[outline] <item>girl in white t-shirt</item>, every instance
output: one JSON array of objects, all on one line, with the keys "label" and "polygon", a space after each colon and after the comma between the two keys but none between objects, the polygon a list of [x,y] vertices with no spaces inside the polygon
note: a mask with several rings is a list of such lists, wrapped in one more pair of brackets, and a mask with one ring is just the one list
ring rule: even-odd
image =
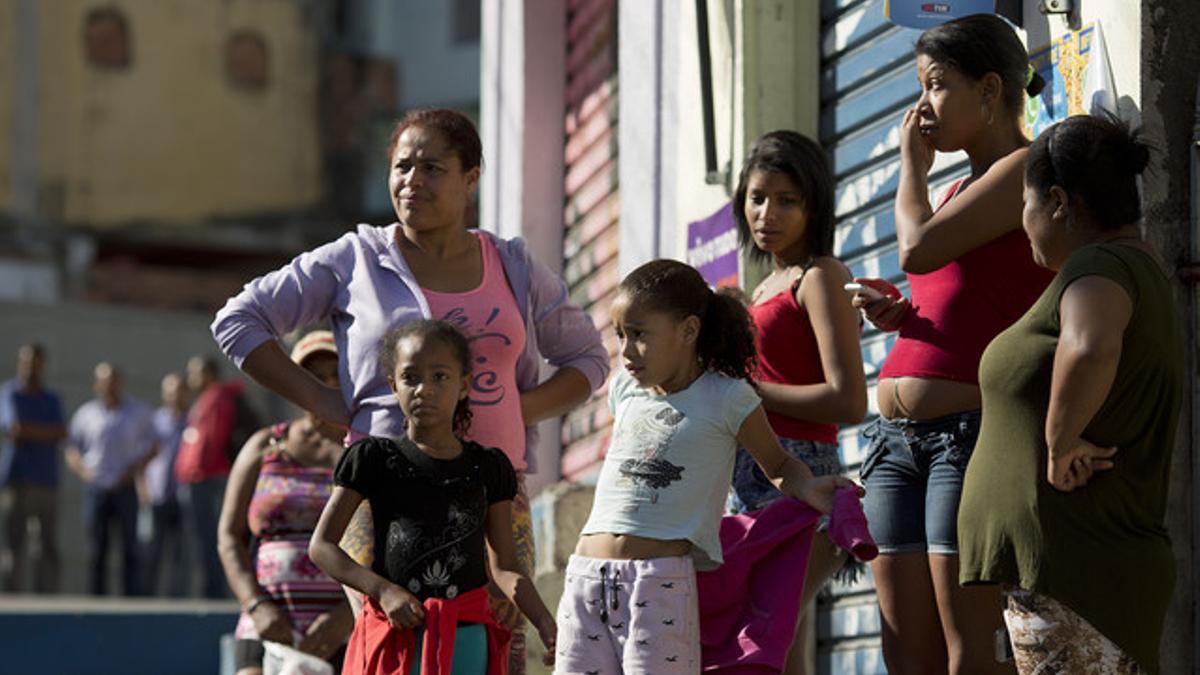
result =
[{"label": "girl in white t-shirt", "polygon": [[597,483],[593,509],[566,572],[564,593],[558,609],[558,650],[555,673],[697,673],[701,669],[695,571],[715,568],[722,562],[718,528],[738,446],[745,447],[780,491],[803,500],[824,513],[830,512],[834,490],[850,482],[839,476],[814,477],[806,464],[782,451],[749,378],[756,354],[749,316],[737,299],[712,292],[696,270],[676,260],[657,260],[639,267],[622,281],[610,310],[624,366],[610,381],[609,404],[615,418],[612,440]]}]

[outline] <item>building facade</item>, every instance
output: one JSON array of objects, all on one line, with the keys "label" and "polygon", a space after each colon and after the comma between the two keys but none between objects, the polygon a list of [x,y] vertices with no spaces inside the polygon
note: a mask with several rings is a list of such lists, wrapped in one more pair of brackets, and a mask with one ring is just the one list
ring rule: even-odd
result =
[{"label": "building facade", "polygon": [[[591,0],[496,0],[483,11],[481,120],[487,159],[500,170],[484,174],[480,223],[506,235],[525,234],[545,261],[562,269],[574,299],[589,310],[613,354],[617,346],[608,323],[607,304],[621,275],[656,256],[694,261],[688,226],[727,204],[745,148],[764,131],[789,127],[819,139],[831,158],[836,179],[837,253],[857,274],[904,282],[897,258],[892,208],[899,170],[898,122],[919,95],[911,46],[920,32],[895,26],[884,17],[884,0],[699,0],[695,2]],[[1196,386],[1198,241],[1196,96],[1200,51],[1184,33],[1200,19],[1200,7],[1185,0],[1077,0],[1070,14],[1042,14],[1037,0],[998,2],[998,10],[1020,27],[1032,52],[1068,29],[1097,24],[1102,27],[1119,115],[1140,124],[1159,151],[1143,184],[1145,231],[1172,268],[1180,314],[1187,318],[1191,383],[1175,455],[1169,525],[1177,557],[1177,603],[1171,608],[1163,648],[1164,672],[1193,672],[1200,649],[1194,592],[1200,502],[1189,488],[1199,476]],[[590,506],[590,487],[607,444],[611,420],[600,396],[563,419],[560,435],[542,448],[535,514],[540,529],[539,584],[550,598],[561,590],[561,571]],[[820,602],[815,649],[816,673],[885,672],[878,642],[879,619],[869,578],[853,586],[836,586]],[[861,339],[873,407],[875,378],[892,338],[870,330]],[[961,154],[938,157],[930,177],[934,197],[969,170]],[[843,460],[853,475],[862,459],[861,427],[846,427],[840,435]],[[762,272],[743,259],[737,270],[742,287],[751,288]]]},{"label": "building facade", "polygon": [[[361,222],[384,224],[395,220],[388,194],[386,144],[397,115],[411,105],[443,105],[478,114],[480,73],[478,2],[429,3],[418,0],[62,0],[7,0],[0,7],[0,243],[0,382],[12,376],[17,345],[29,340],[43,342],[49,354],[48,384],[62,392],[68,414],[90,396],[92,366],[109,359],[124,369],[128,391],[157,405],[162,374],[182,368],[190,354],[217,352],[207,326],[216,310],[251,278],[282,265],[299,252],[335,238]],[[82,591],[84,551],[79,521],[79,483],[63,470],[61,543],[65,591]],[[265,420],[281,418],[294,411],[253,385],[250,391]]]}]

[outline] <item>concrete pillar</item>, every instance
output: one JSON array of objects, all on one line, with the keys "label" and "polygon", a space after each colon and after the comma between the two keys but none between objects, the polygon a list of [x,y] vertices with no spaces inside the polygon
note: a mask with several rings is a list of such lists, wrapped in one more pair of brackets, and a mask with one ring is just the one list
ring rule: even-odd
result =
[{"label": "concrete pillar", "polygon": [[[504,237],[524,236],[533,256],[556,272],[563,270],[562,238],[563,234],[565,108],[564,104],[566,5],[556,0],[497,0],[482,3],[480,126],[483,144],[484,168],[480,194],[480,227]],[[538,472],[528,476],[531,495],[558,479],[561,444],[557,419],[539,424]]]},{"label": "concrete pillar", "polygon": [[619,268],[622,278],[642,263],[664,255],[660,234],[664,226],[662,205],[674,196],[665,189],[662,139],[664,120],[670,102],[664,95],[664,0],[646,0],[641,2],[620,2],[618,12],[618,71],[620,75],[619,103],[618,164],[620,191],[620,249]]}]

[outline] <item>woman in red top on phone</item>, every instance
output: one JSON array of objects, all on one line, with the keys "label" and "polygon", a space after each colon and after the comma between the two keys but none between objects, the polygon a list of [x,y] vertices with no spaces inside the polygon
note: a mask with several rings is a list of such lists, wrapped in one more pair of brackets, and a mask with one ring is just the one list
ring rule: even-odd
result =
[{"label": "woman in red top on phone", "polygon": [[[1027,52],[1009,24],[995,15],[973,15],[942,24],[923,33],[915,45],[921,97],[905,114],[900,131],[901,166],[895,213],[900,265],[907,274],[912,300],[879,291],[878,280],[860,279],[867,287],[854,294],[854,302],[879,329],[900,331],[878,377],[877,400],[880,417],[863,432],[870,442],[860,473],[867,491],[864,507],[881,555],[872,563],[880,606],[884,657],[890,674],[1012,672],[1012,666],[997,662],[995,633],[1004,629],[998,589],[961,587],[958,583],[957,513],[964,472],[979,430],[981,400],[978,384],[978,362],[989,341],[1024,313],[1049,282],[1051,276],[1036,266],[1021,225],[1023,168],[1028,142],[1019,123],[1026,94],[1036,95],[1044,82],[1029,69]],[[968,155],[971,175],[954,185],[936,210],[930,206],[928,176],[936,152],[961,151]]]}]

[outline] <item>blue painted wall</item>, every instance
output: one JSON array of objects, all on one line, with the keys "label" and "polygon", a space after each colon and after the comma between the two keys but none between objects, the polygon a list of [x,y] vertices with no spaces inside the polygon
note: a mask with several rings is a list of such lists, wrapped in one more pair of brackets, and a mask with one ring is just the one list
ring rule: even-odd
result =
[{"label": "blue painted wall", "polygon": [[214,675],[220,671],[220,636],[232,632],[238,618],[235,612],[145,613],[110,613],[98,612],[76,613],[5,613],[4,600],[0,600],[0,673],[51,673],[70,675],[129,673],[196,675]]}]

